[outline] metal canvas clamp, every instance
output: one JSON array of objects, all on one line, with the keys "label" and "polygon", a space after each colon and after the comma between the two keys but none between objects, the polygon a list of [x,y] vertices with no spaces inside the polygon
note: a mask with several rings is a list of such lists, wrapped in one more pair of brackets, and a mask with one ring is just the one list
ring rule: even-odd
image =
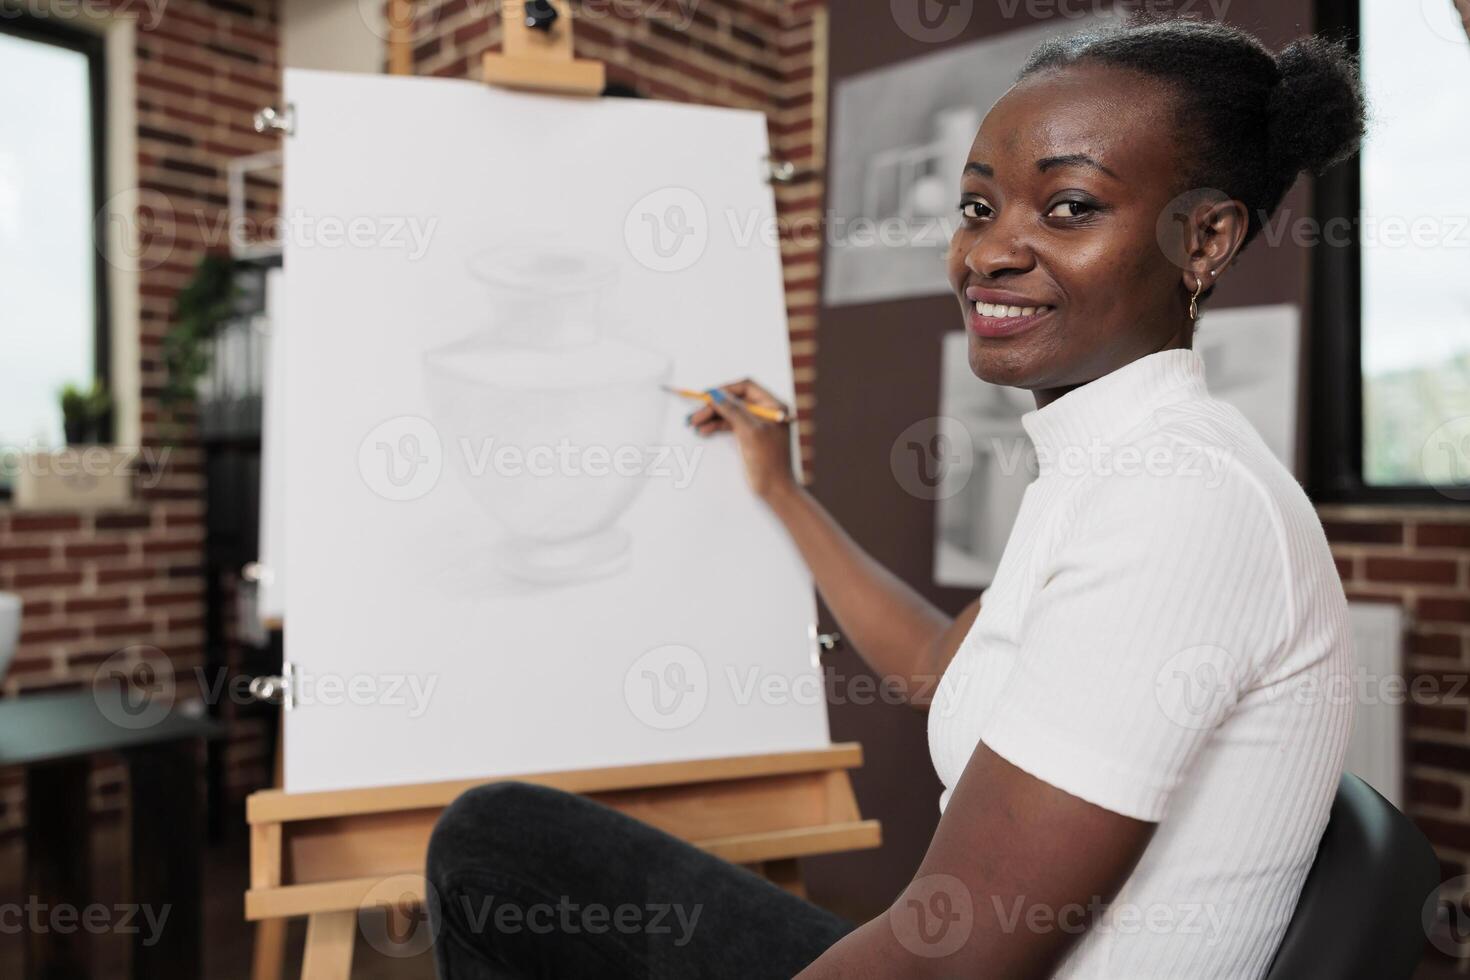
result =
[{"label": "metal canvas clamp", "polygon": [[767,181],[774,184],[790,184],[803,175],[798,173],[796,165],[790,161],[780,160],[768,156],[762,158],[766,173]]},{"label": "metal canvas clamp", "polygon": [[289,662],[284,662],[281,676],[259,676],[251,679],[248,686],[248,692],[257,701],[274,704],[280,704],[284,710],[289,711],[295,707],[294,686],[294,666]]},{"label": "metal canvas clamp", "polygon": [[264,133],[268,131],[279,132],[286,136],[295,135],[295,109],[293,104],[287,104],[284,109],[268,106],[256,112],[254,116],[254,128],[257,133]]}]

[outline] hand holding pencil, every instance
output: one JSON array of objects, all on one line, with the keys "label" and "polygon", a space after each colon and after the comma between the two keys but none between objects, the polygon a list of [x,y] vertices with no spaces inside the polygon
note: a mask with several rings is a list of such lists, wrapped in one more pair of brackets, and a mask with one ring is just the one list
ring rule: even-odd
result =
[{"label": "hand holding pencil", "polygon": [[[710,389],[706,392],[695,391],[684,397],[696,397],[706,402],[687,417],[687,422],[701,437],[727,431],[735,434],[750,488],[760,497],[769,501],[776,493],[798,486],[792,468],[791,430],[787,424],[794,416],[788,407],[755,382],[746,379]],[[684,394],[684,389],[669,389]]]},{"label": "hand holding pencil", "polygon": [[[727,388],[732,389],[737,386],[748,386],[759,391],[765,397],[762,401],[748,400],[746,395],[736,396],[741,399],[742,407],[755,416],[771,422],[782,423],[789,421],[790,415],[786,408],[752,382],[737,382]],[[702,401],[708,404],[715,400],[714,392],[724,391],[718,388],[703,391],[667,386],[663,386],[665,390],[683,397]]]}]

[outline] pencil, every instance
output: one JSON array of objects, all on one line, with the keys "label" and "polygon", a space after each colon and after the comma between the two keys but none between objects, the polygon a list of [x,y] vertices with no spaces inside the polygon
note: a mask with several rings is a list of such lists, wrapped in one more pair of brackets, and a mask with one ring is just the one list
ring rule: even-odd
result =
[{"label": "pencil", "polygon": [[[739,401],[740,405],[753,415],[766,420],[778,423],[784,423],[789,421],[789,415],[781,409]],[[703,391],[673,387],[664,385],[665,390],[683,397],[701,401],[707,404],[711,401],[711,396],[707,391]]]}]

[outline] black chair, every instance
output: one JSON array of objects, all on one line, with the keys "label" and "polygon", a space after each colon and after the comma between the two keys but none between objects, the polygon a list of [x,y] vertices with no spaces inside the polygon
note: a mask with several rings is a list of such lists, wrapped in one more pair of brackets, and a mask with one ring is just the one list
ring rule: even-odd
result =
[{"label": "black chair", "polygon": [[1412,822],[1359,778],[1344,773],[1322,838],[1292,918],[1265,980],[1410,980],[1418,964],[1427,940],[1421,911],[1440,882],[1439,863],[1428,841]]}]

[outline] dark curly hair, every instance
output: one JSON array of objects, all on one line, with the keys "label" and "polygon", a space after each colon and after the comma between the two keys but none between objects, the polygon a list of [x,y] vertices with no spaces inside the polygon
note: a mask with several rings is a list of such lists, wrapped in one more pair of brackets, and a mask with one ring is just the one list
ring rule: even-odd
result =
[{"label": "dark curly hair", "polygon": [[1254,238],[1302,171],[1319,174],[1356,153],[1364,133],[1365,108],[1356,60],[1343,44],[1315,36],[1297,40],[1275,55],[1250,33],[1221,23],[1177,17],[1154,18],[1138,17],[1122,25],[1046,40],[1033,52],[1018,78],[1076,64],[1100,64],[1127,68],[1170,85],[1178,98],[1180,143],[1187,156],[1178,191],[1213,187],[1242,202],[1250,213],[1245,244]]}]

